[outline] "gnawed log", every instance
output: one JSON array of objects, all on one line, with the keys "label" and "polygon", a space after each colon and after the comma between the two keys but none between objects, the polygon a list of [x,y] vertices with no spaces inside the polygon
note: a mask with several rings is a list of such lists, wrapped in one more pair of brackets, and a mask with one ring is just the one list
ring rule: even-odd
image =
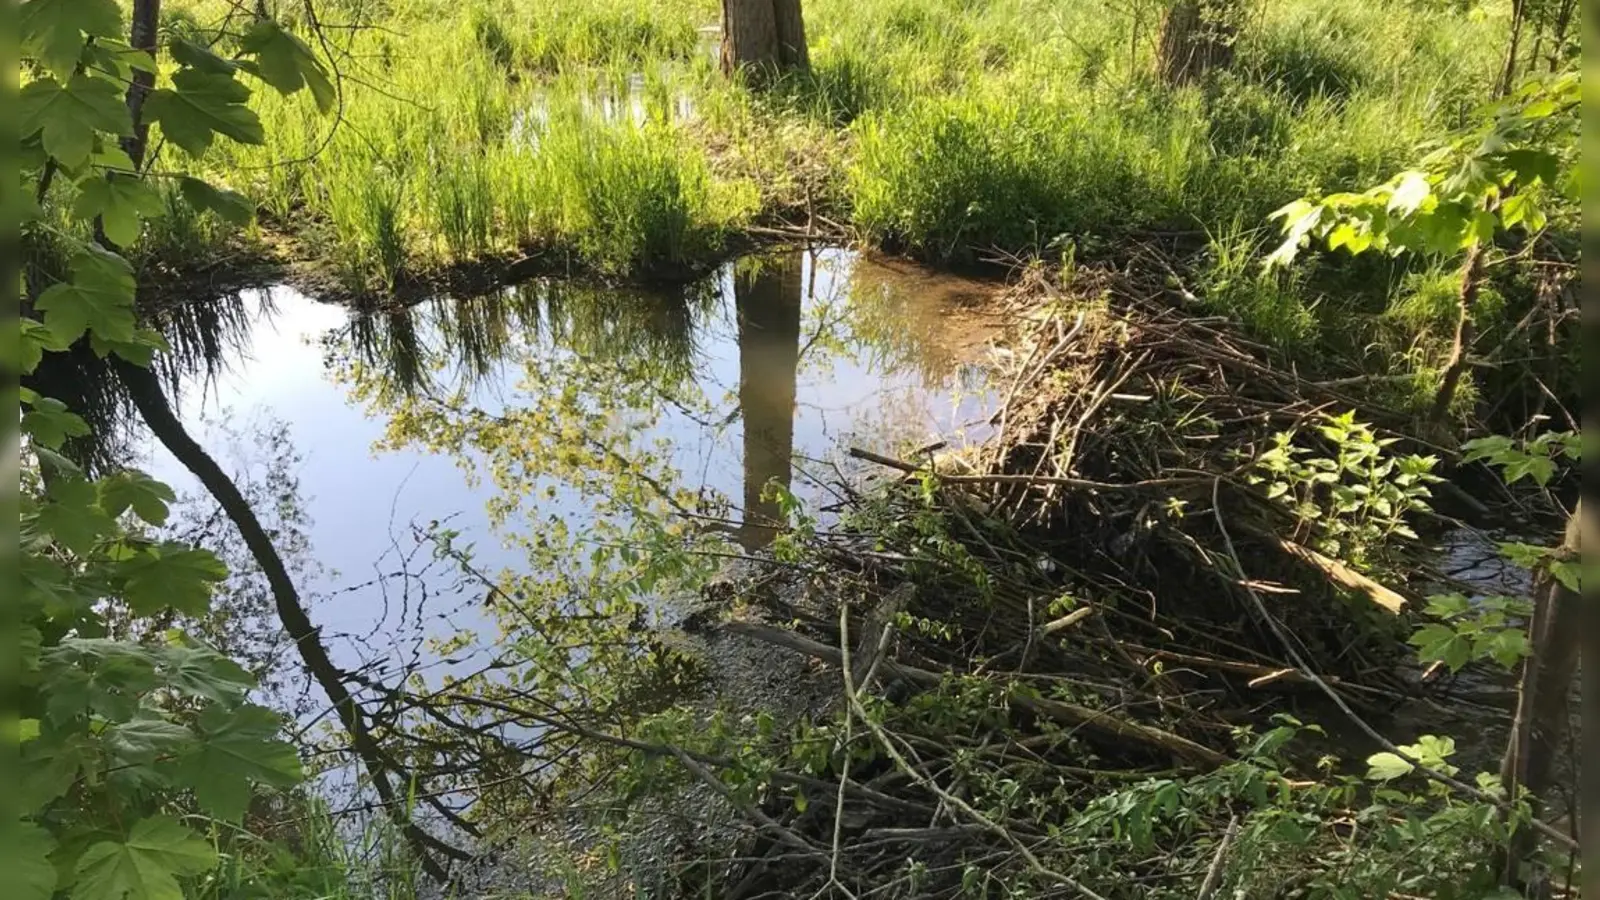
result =
[{"label": "gnawed log", "polygon": [[1283,538],[1274,538],[1280,549],[1294,557],[1321,570],[1332,582],[1351,591],[1362,594],[1379,606],[1393,614],[1399,614],[1408,602],[1404,596],[1337,560]]}]

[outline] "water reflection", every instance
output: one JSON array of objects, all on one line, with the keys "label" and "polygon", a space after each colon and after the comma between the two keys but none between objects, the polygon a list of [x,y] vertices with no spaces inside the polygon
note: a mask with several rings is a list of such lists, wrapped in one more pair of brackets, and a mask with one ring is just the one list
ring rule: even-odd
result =
[{"label": "water reflection", "polygon": [[791,488],[796,382],[800,353],[803,283],[802,261],[797,254],[747,264],[734,274],[740,368],[738,401],[743,418],[743,520],[737,534],[738,542],[752,553],[770,544],[783,518],[775,493],[767,488],[773,484],[786,492]]},{"label": "water reflection", "polygon": [[[281,288],[265,296],[246,339],[211,392],[184,398],[184,418],[248,416],[260,408],[283,424],[305,457],[299,475],[316,560],[326,572],[302,593],[334,598],[312,611],[340,666],[375,667],[388,656],[422,659],[417,634],[452,640],[443,671],[465,672],[528,638],[527,609],[543,615],[603,615],[646,626],[676,619],[674,592],[724,561],[711,548],[750,555],[769,545],[782,514],[767,485],[785,487],[814,509],[832,499],[831,486],[849,467],[847,444],[892,453],[939,436],[961,441],[961,426],[982,420],[987,397],[980,369],[963,356],[976,334],[968,303],[977,287],[874,264],[839,250],[746,260],[697,285],[665,292],[626,292],[560,282],[531,282],[481,297],[443,298],[407,308],[354,315]],[[482,580],[419,567],[406,548],[433,523],[454,533],[456,548],[471,548],[473,568],[526,608],[506,610],[484,601]],[[155,474],[182,487],[188,476],[157,452]]]}]

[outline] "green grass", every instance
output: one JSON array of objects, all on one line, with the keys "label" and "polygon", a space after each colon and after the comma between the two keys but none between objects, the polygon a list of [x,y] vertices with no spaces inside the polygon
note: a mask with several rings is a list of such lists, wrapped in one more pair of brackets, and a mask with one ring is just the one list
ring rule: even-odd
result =
[{"label": "green grass", "polygon": [[[382,27],[349,34],[340,129],[310,113],[307,98],[257,98],[269,142],[262,148],[218,147],[203,166],[252,196],[280,221],[301,223],[350,282],[380,288],[439,266],[542,249],[560,251],[576,264],[615,274],[644,275],[707,261],[748,223],[821,214],[854,224],[870,243],[936,260],[971,260],[992,248],[1027,255],[1068,234],[1090,247],[1149,229],[1217,232],[1236,220],[1254,223],[1294,196],[1377,180],[1413,157],[1417,144],[1456,123],[1494,75],[1503,11],[1443,17],[1394,3],[1272,0],[1259,8],[1242,34],[1235,68],[1195,88],[1169,91],[1150,78],[1155,16],[1140,5],[1064,4],[1042,0],[810,0],[805,8],[814,68],[757,97],[720,77],[702,28],[719,20],[715,0],[555,0],[551,2],[395,0],[380,14]],[[219,0],[188,0],[172,15],[207,22]]]}]

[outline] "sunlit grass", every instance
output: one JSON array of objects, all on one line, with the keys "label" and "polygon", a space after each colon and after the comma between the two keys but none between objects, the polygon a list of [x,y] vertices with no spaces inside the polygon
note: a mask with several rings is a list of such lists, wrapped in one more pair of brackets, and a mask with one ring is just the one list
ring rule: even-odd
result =
[{"label": "sunlit grass", "polygon": [[[339,126],[313,113],[306,98],[257,97],[269,144],[260,148],[220,146],[203,165],[247,192],[281,223],[321,235],[318,251],[356,283],[380,287],[439,266],[542,250],[558,251],[582,267],[637,275],[706,260],[748,223],[818,214],[853,223],[868,242],[938,260],[972,259],[991,249],[1036,253],[1064,234],[1086,247],[1148,229],[1214,231],[1235,220],[1256,221],[1294,196],[1379,179],[1412,157],[1419,142],[1456,124],[1493,74],[1500,12],[1435,17],[1381,3],[1269,2],[1244,30],[1234,70],[1195,88],[1172,92],[1149,77],[1155,14],[1141,8],[1025,0],[812,0],[805,5],[813,68],[758,97],[719,76],[705,28],[719,20],[714,0],[561,0],[535,5],[486,0],[455,6],[432,0],[403,0],[384,8],[382,25],[344,36]],[[217,0],[193,0],[180,6],[209,10]]]}]

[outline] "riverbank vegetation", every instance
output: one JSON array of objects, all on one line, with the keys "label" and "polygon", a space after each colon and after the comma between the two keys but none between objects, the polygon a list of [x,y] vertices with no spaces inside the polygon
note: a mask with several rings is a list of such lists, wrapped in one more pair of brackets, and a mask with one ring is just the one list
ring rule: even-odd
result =
[{"label": "riverbank vegetation", "polygon": [[[276,896],[549,895],[935,897],[1577,897],[1575,781],[1581,761],[1566,705],[1578,662],[1577,480],[1578,92],[1574,3],[813,1],[780,73],[717,60],[706,0],[225,4],[28,0],[24,8],[22,317],[7,368],[22,380],[17,708],[1,723],[22,758],[24,787],[4,813],[0,858],[29,900]],[[303,585],[308,546],[284,442],[267,442],[271,485],[243,488],[174,413],[172,367],[211,360],[233,320],[222,303],[190,316],[171,291],[265,273],[294,277],[362,307],[351,358],[329,357],[353,399],[387,420],[385,446],[421,446],[494,483],[489,515],[526,568],[488,572],[447,522],[415,527],[403,564],[443,570],[500,635],[457,630],[394,664],[336,662]],[[666,447],[637,439],[667,409],[696,416],[692,320],[715,299],[700,280],[733,255],[772,242],[838,242],[1006,276],[1011,326],[992,361],[991,440],[966,452],[851,450],[874,476],[809,509],[789,488],[803,271],[792,258],[746,259],[726,271],[738,320],[745,507],[684,482]],[[175,492],[133,469],[109,422],[113,406],[136,417],[215,502],[227,536],[172,518]],[[1433,547],[1447,532],[1485,544],[1528,575],[1524,591],[1501,597],[1442,569]],[[522,405],[503,409],[434,376],[487,371],[512,348],[562,336],[525,361]],[[454,279],[492,286],[427,327],[390,304]],[[270,706],[279,659],[324,696],[320,716]],[[787,372],[787,388],[758,408],[747,345]],[[666,300],[594,291],[604,281],[696,283]],[[229,616],[268,611],[284,637],[264,652]],[[593,507],[586,522],[540,513],[556,482]],[[755,430],[790,434],[783,454],[750,465]],[[749,696],[752,672],[788,683],[784,697]],[[580,273],[580,286],[502,280]]]}]

